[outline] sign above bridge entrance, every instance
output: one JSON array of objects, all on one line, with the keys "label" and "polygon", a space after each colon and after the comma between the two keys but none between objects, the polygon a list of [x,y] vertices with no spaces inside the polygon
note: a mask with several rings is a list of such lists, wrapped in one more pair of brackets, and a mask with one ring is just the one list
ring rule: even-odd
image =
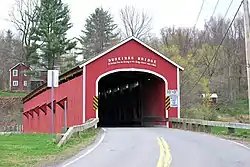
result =
[{"label": "sign above bridge entrance", "polygon": [[123,64],[143,64],[156,67],[156,59],[154,59],[146,57],[138,56],[139,57],[131,56],[122,56],[124,57],[119,57],[109,58],[108,61],[108,65]]}]

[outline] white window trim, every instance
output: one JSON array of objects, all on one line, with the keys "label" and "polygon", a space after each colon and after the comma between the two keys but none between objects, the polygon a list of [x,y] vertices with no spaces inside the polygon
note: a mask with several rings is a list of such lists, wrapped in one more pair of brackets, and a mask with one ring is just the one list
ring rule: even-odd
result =
[{"label": "white window trim", "polygon": [[[19,83],[17,82],[19,81],[13,81],[12,86],[17,87]],[[16,84],[15,85],[15,83],[16,83]]]},{"label": "white window trim", "polygon": [[[13,74],[12,75],[14,76],[18,76],[18,70],[14,69],[16,70],[13,70]],[[15,74],[16,71],[16,75]]]},{"label": "white window trim", "polygon": [[24,81],[23,84],[23,86],[27,86],[27,81]]}]

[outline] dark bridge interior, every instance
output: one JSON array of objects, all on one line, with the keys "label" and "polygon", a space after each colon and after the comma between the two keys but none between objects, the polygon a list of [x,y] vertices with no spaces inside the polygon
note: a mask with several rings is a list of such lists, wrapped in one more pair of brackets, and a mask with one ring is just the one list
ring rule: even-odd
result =
[{"label": "dark bridge interior", "polygon": [[98,110],[99,122],[99,126],[104,127],[120,127],[143,126],[149,126],[158,124],[162,124],[165,117],[164,100],[165,88],[165,84],[163,80],[152,74],[141,72],[118,72],[107,75],[100,80],[98,85],[99,95],[99,105]]}]

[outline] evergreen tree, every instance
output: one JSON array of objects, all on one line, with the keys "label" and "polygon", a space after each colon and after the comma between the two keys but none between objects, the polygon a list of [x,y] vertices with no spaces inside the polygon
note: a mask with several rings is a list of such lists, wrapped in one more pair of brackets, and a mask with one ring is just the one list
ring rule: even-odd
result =
[{"label": "evergreen tree", "polygon": [[113,41],[116,41],[119,34],[114,31],[117,29],[117,24],[115,24],[113,18],[109,12],[110,11],[106,11],[102,8],[96,8],[94,12],[86,19],[85,30],[82,30],[83,35],[81,36],[80,36],[79,40],[82,46],[81,51],[82,49],[82,53],[84,55],[84,59],[94,56],[98,54],[107,48],[111,46]]},{"label": "evergreen tree", "polygon": [[5,41],[6,43],[6,48],[4,48],[10,52],[12,51],[13,43],[13,34],[11,30],[7,30],[6,33]]},{"label": "evergreen tree", "polygon": [[41,0],[40,4],[38,8],[39,14],[39,21],[38,26],[32,39],[36,39],[38,41],[33,45],[36,45],[39,49],[37,53],[32,56],[33,62],[44,67],[48,69],[54,69],[55,66],[58,65],[57,62],[60,62],[61,55],[65,54],[69,50],[75,47],[76,43],[66,38],[67,31],[73,26],[70,22],[69,10],[68,5],[64,4],[61,0]]},{"label": "evergreen tree", "polygon": [[7,30],[5,34],[4,40],[2,44],[3,45],[3,49],[2,51],[3,55],[0,58],[3,63],[3,64],[0,65],[1,66],[0,71],[3,71],[3,75],[2,73],[4,79],[1,81],[0,82],[2,82],[0,87],[1,87],[5,90],[7,90],[8,82],[9,84],[9,79],[8,75],[9,75],[8,71],[11,67],[17,63],[18,63],[18,61],[17,57],[14,56],[13,51],[14,45],[13,47],[14,36],[11,30]]}]

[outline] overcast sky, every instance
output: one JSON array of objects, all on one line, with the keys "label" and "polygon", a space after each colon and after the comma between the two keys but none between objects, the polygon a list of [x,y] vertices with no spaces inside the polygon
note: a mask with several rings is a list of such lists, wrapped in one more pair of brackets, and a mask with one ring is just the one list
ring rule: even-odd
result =
[{"label": "overcast sky", "polygon": [[[71,17],[74,27],[69,31],[68,35],[71,37],[78,36],[85,23],[86,18],[93,12],[95,8],[101,6],[106,9],[109,9],[118,25],[120,24],[119,15],[119,10],[126,5],[132,5],[141,10],[145,10],[148,14],[152,16],[153,20],[153,33],[158,35],[161,28],[174,25],[177,27],[192,27],[194,24],[201,5],[202,4],[202,0],[142,0],[123,0],[125,1],[117,0],[91,0],[87,1],[83,0],[63,0],[68,3],[71,11]],[[8,18],[8,13],[11,7],[15,0],[0,0],[0,29],[7,29],[9,28],[13,30],[12,25],[8,22],[4,20]],[[203,9],[199,21],[197,25],[198,28],[203,28],[204,20],[209,18],[212,13],[217,0],[205,0],[204,8]],[[216,15],[221,14],[223,16],[231,0],[220,0],[219,5],[216,12]],[[228,14],[228,18],[232,18],[241,0],[234,0],[233,4]]]}]

